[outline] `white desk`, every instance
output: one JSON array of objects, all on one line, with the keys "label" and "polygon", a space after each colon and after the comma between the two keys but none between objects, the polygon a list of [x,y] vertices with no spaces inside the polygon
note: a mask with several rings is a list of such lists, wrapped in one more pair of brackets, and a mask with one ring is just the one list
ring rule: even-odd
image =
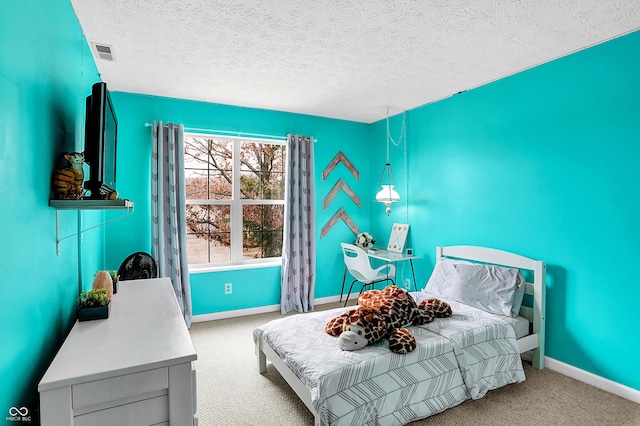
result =
[{"label": "white desk", "polygon": [[409,261],[411,268],[412,276],[414,284],[414,290],[417,291],[417,286],[416,282],[414,269],[412,261],[413,259],[417,259],[421,256],[413,255],[408,255],[404,253],[400,253],[389,251],[385,249],[378,249],[377,248],[366,250],[366,251],[369,258],[377,259],[385,261],[387,263],[393,263],[405,261]]},{"label": "white desk", "polygon": [[197,424],[196,410],[195,373],[191,364],[197,357],[169,279],[156,279],[121,281],[118,293],[113,295],[110,318],[76,323],[39,384],[42,425],[126,425],[161,424],[181,426]]},{"label": "white desk", "polygon": [[[386,249],[373,248],[364,250],[370,259],[376,259],[384,261],[387,263],[396,263],[398,262],[409,261],[411,267],[411,271],[414,284],[414,290],[417,291],[417,286],[413,264],[413,259],[417,259],[421,257],[415,254],[411,255],[408,255],[404,253],[399,253],[386,250]],[[346,266],[345,266],[343,278],[340,302],[342,302],[342,297],[344,290],[344,285],[346,280],[347,270]]]}]

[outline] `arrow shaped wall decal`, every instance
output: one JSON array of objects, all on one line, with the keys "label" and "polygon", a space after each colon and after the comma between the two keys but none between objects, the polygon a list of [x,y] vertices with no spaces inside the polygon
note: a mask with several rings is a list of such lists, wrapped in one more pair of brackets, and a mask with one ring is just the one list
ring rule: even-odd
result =
[{"label": "arrow shaped wall decal", "polygon": [[361,207],[361,200],[353,190],[348,186],[344,180],[340,178],[336,183],[331,190],[324,199],[322,203],[323,211],[324,211],[337,195],[342,189],[352,200],[358,207]]},{"label": "arrow shaped wall decal", "polygon": [[323,227],[321,231],[321,238],[323,238],[335,225],[338,221],[338,220],[342,219],[355,235],[359,235],[359,229],[351,219],[341,207]]},{"label": "arrow shaped wall decal", "polygon": [[359,181],[360,177],[358,170],[354,166],[340,150],[336,155],[323,171],[322,176],[322,180],[325,181],[327,177],[331,174],[338,164],[342,162],[347,168],[354,177]]}]

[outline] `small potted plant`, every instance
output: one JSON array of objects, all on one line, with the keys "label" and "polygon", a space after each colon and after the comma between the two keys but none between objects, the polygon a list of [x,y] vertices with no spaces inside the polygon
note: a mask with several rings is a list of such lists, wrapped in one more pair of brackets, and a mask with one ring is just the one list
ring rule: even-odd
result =
[{"label": "small potted plant", "polygon": [[78,317],[79,321],[84,321],[108,318],[110,310],[110,299],[106,288],[98,288],[87,291],[82,291],[78,299]]},{"label": "small potted plant", "polygon": [[119,278],[118,271],[114,270],[108,270],[107,272],[109,273],[112,279],[113,285],[113,292],[114,294],[117,293],[118,289]]}]

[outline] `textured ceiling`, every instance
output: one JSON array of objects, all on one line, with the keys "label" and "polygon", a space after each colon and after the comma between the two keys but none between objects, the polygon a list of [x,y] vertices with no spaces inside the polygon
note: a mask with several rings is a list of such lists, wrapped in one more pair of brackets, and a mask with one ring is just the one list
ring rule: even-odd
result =
[{"label": "textured ceiling", "polygon": [[112,90],[308,114],[370,123],[385,118],[388,109],[393,114],[450,96],[582,49],[640,28],[640,0],[634,0],[213,0],[71,0],[88,42],[111,45],[115,61],[100,60],[93,51],[101,77]]}]

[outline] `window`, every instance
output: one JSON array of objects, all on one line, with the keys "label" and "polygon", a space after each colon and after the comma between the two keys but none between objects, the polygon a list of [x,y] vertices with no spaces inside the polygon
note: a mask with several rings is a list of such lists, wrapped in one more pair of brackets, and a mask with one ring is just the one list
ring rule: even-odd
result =
[{"label": "window", "polygon": [[189,264],[197,266],[254,263],[281,256],[284,214],[284,195],[286,156],[286,141],[247,139],[206,135],[185,134],[185,158],[184,162],[186,191],[187,252]]}]

